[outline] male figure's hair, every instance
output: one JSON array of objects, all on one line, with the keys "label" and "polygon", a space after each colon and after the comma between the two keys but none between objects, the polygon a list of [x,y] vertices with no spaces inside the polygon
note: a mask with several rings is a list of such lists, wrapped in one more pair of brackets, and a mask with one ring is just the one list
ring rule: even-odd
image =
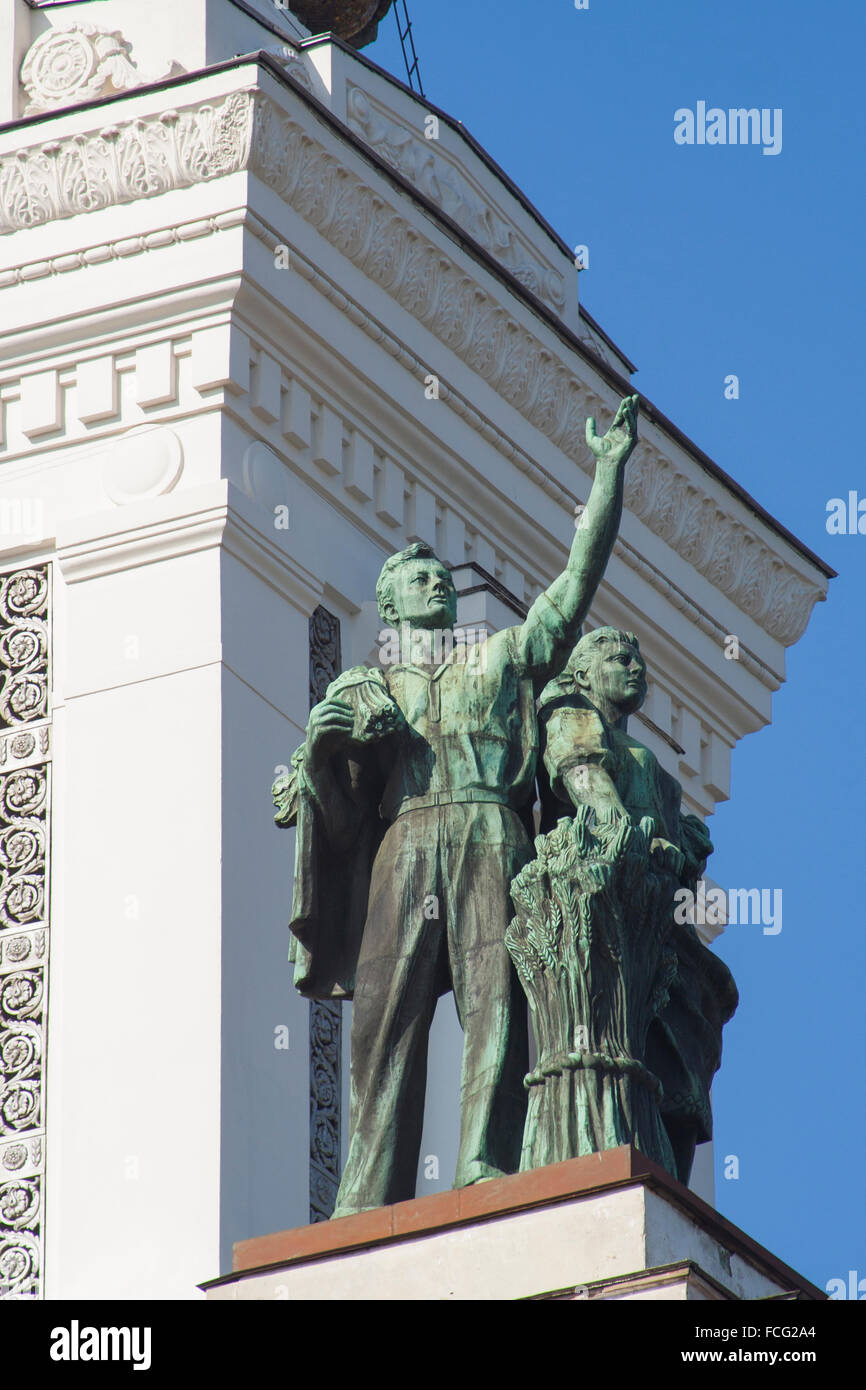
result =
[{"label": "male figure's hair", "polygon": [[390,556],[383,565],[376,587],[376,596],[380,618],[386,623],[390,621],[388,609],[395,609],[393,581],[394,572],[405,562],[417,559],[429,559],[442,563],[428,544],[423,542],[415,542],[405,549]]},{"label": "male figure's hair", "polygon": [[600,627],[582,636],[576,645],[567,664],[568,671],[572,674],[579,670],[586,671],[598,649],[606,645],[622,646],[627,645],[635,649],[642,660],[638,640],[634,633],[616,629],[612,627]]}]

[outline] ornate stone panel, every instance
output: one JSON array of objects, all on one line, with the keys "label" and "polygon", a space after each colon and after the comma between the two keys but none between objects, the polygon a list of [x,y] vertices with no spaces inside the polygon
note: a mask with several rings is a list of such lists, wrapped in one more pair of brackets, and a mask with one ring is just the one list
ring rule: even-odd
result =
[{"label": "ornate stone panel", "polygon": [[[310,1063],[310,1223],[328,1220],[334,1209],[340,1176],[342,1006],[338,1001],[311,1001],[309,1025]],[[341,666],[340,620],[320,605],[311,616],[309,627],[309,696],[311,708],[323,698],[328,684],[339,674]]]},{"label": "ornate stone panel", "polygon": [[45,1111],[44,1070],[47,1016],[51,759],[51,732],[49,720],[50,664],[50,568],[45,564],[0,575],[0,1300],[43,1296]]},{"label": "ornate stone panel", "polygon": [[185,187],[240,170],[248,157],[253,107],[250,93],[233,93],[212,104],[161,111],[159,117],[105,124],[87,136],[67,137],[32,147],[0,160],[0,234],[161,194],[173,188]]},{"label": "ornate stone panel", "polygon": [[[46,567],[15,571],[0,578],[0,728],[10,728],[47,718],[48,648],[48,579]],[[20,734],[13,741],[6,740],[0,750],[0,762],[4,761],[13,744],[22,749],[29,738],[35,743],[33,736]],[[34,750],[28,746],[27,757]]]}]

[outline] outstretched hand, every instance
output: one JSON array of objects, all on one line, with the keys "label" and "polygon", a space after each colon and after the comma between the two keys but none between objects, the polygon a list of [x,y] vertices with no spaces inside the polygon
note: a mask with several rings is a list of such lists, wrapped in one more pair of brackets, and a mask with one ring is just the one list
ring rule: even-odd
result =
[{"label": "outstretched hand", "polygon": [[627,461],[637,442],[637,420],[639,405],[639,396],[633,395],[625,398],[621,401],[613,421],[606,434],[600,438],[596,432],[596,425],[594,417],[588,418],[586,424],[586,441],[597,460],[604,460],[620,466]]}]

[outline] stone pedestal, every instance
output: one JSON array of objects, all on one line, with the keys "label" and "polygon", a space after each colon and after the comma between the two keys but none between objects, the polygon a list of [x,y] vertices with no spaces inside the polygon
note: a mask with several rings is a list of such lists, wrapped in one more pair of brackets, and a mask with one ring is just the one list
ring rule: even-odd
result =
[{"label": "stone pedestal", "polygon": [[625,1147],[462,1189],[392,1205],[351,1217],[256,1238],[234,1245],[234,1273],[202,1285],[209,1300],[578,1300],[688,1300],[711,1301],[778,1299],[823,1300],[826,1296],[636,1150]]}]

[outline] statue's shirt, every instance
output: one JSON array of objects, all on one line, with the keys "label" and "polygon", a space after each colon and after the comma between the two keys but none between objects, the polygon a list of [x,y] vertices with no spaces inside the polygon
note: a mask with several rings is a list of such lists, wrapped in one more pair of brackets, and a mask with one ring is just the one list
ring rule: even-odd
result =
[{"label": "statue's shirt", "polygon": [[380,807],[389,822],[411,806],[494,800],[518,810],[531,794],[538,744],[534,699],[540,685],[556,671],[573,636],[571,628],[547,594],[540,595],[522,625],[493,634],[486,642],[468,650],[455,647],[448,660],[435,669],[400,663],[387,668],[386,679],[391,695],[405,716],[407,728],[387,741],[387,783]]},{"label": "statue's shirt", "polygon": [[677,844],[680,833],[680,809],[682,789],[678,781],[664,770],[651,750],[625,732],[606,727],[598,712],[574,695],[570,698],[560,696],[559,704],[547,705],[546,720],[545,761],[554,791],[565,802],[569,799],[560,779],[568,768],[585,763],[599,763],[608,772],[633,823],[638,825],[642,817],[649,817],[656,821],[658,834]]}]

